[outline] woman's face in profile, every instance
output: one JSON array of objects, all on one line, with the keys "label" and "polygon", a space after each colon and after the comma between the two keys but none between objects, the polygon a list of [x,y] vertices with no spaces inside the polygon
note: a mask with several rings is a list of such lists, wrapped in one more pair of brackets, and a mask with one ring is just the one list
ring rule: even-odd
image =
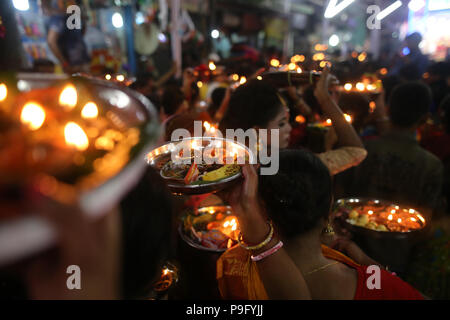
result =
[{"label": "woman's face in profile", "polygon": [[286,107],[282,107],[277,115],[270,121],[269,121],[266,129],[268,130],[267,135],[267,140],[266,144],[271,146],[271,138],[270,129],[279,129],[279,148],[282,149],[289,147],[290,135],[292,128],[289,122],[289,111]]}]

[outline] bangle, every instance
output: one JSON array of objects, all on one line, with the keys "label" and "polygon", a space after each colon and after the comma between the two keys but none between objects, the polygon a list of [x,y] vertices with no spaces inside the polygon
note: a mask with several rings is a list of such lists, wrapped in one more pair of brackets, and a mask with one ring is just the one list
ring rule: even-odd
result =
[{"label": "bangle", "polygon": [[310,84],[313,84],[312,76],[313,76],[312,72],[310,72],[309,75],[309,80]]},{"label": "bangle", "polygon": [[281,242],[280,240],[275,246],[260,254],[256,256],[251,255],[251,260],[255,262],[261,261],[263,259],[275,253],[280,249],[282,248],[283,244],[282,240]]},{"label": "bangle", "polygon": [[291,73],[292,72],[288,71],[288,86],[291,87],[292,86],[291,77]]},{"label": "bangle", "polygon": [[243,241],[242,233],[239,234],[238,238],[238,242],[240,246],[247,250],[256,250],[260,249],[266,245],[272,240],[274,232],[274,230],[272,222],[269,222],[270,230],[268,235],[265,240],[264,240],[260,243],[254,246],[246,246]]}]

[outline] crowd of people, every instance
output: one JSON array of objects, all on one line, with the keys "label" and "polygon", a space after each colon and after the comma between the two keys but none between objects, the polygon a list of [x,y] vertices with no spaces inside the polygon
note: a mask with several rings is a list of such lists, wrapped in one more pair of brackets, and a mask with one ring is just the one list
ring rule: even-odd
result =
[{"label": "crowd of people", "polygon": [[[207,122],[223,132],[227,129],[279,129],[279,171],[273,175],[259,175],[260,166],[246,165],[242,167],[244,181],[222,192],[198,197],[176,196],[170,193],[159,173],[149,166],[136,185],[115,208],[94,222],[86,218],[79,207],[67,207],[37,193],[27,205],[57,229],[58,243],[52,249],[2,269],[0,273],[0,297],[12,299],[160,299],[154,289],[164,263],[181,259],[177,250],[179,215],[183,207],[204,205],[211,202],[229,204],[238,218],[243,241],[220,255],[215,269],[209,271],[217,276],[215,284],[222,299],[410,299],[449,298],[448,288],[441,287],[438,292],[423,279],[438,273],[441,278],[448,277],[449,256],[427,269],[419,267],[435,257],[428,253],[426,262],[416,256],[433,242],[435,250],[449,245],[450,179],[450,61],[429,62],[419,49],[420,35],[414,34],[405,39],[411,54],[388,61],[367,61],[363,63],[352,57],[322,68],[308,57],[302,68],[304,72],[321,69],[320,79],[305,84],[277,86],[261,77],[268,70],[274,71],[269,59],[288,60],[282,57],[249,54],[243,49],[227,60],[215,61],[211,69],[208,59],[198,66],[184,68],[181,79],[176,78],[177,63],[159,78],[143,70],[129,87],[147,97],[158,111],[159,120],[164,129],[162,141],[170,141],[175,129],[184,128],[194,134],[194,121]],[[404,257],[405,268],[394,273],[368,255],[350,238],[349,233],[333,224],[332,207],[334,200],[346,197],[366,197],[384,199],[419,208],[433,228],[422,242],[415,244],[414,252]],[[347,81],[360,78],[366,72],[376,73],[382,67],[389,71],[381,77],[383,88],[373,101],[367,93],[341,91],[333,80]],[[82,271],[82,290],[67,290],[67,265],[78,265]],[[381,287],[375,291],[367,287],[368,268],[374,264],[381,269]],[[58,19],[50,19],[49,39],[57,50]],[[327,120],[332,124],[319,135],[308,125]],[[350,111],[353,117],[351,124],[343,115]],[[245,81],[232,79],[233,74],[245,77]],[[275,142],[268,140],[262,142],[269,146]],[[189,272],[179,276],[189,278]],[[445,241],[435,242],[437,236]]]}]

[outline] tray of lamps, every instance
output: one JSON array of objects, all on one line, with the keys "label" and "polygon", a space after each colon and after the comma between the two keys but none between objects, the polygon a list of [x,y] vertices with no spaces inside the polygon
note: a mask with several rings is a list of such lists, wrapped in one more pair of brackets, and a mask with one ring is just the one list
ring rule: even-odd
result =
[{"label": "tray of lamps", "polygon": [[239,226],[237,217],[233,215],[232,207],[228,206],[210,206],[199,208],[195,211],[190,210],[183,215],[182,220],[179,226],[178,230],[181,237],[187,244],[197,249],[213,252],[223,252],[237,243],[239,232]]},{"label": "tray of lamps", "polygon": [[352,198],[338,200],[334,208],[334,215],[340,217],[343,221],[346,227],[351,230],[356,231],[363,229],[379,233],[412,233],[424,229],[426,225],[426,221],[419,211],[410,207],[398,205],[391,202],[377,199]]},{"label": "tray of lamps", "polygon": [[240,164],[249,163],[254,163],[254,158],[250,149],[240,143],[229,140],[216,137],[195,137],[169,142],[153,150],[147,154],[147,160],[148,164],[155,168],[165,180],[169,189],[175,194],[182,194],[189,195],[216,192],[226,188],[240,180],[242,176]]}]

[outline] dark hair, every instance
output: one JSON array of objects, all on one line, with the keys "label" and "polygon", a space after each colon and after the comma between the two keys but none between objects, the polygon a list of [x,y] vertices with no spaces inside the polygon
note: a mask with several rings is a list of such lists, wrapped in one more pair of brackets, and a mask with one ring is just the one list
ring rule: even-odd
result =
[{"label": "dark hair", "polygon": [[198,120],[196,116],[194,114],[190,113],[183,113],[185,114],[180,114],[176,115],[169,120],[167,122],[165,128],[165,141],[171,141],[171,137],[173,132],[177,129],[184,129],[188,130],[192,137],[193,136],[195,135],[194,130],[194,124],[196,120]]},{"label": "dark hair", "polygon": [[146,87],[150,81],[154,81],[155,80],[153,75],[149,72],[146,72],[139,75],[138,74],[136,81],[131,84],[130,87],[131,89],[138,90],[141,88]]},{"label": "dark hair", "polygon": [[153,168],[148,168],[136,187],[120,202],[121,212],[123,248],[122,257],[122,292],[123,298],[128,299],[144,298],[148,296],[165,260],[170,256],[172,237],[171,231],[173,221],[172,216],[173,210],[172,197],[159,174]]},{"label": "dark hair", "polygon": [[391,75],[382,79],[382,83],[383,89],[385,93],[385,102],[388,103],[390,99],[390,97],[393,91],[393,89],[403,82],[403,80],[397,75]]},{"label": "dark hair", "polygon": [[161,100],[161,103],[165,113],[168,115],[172,115],[176,113],[177,110],[183,102],[184,100],[184,95],[182,91],[179,86],[173,85],[169,85],[164,88],[164,89]]},{"label": "dark hair", "polygon": [[418,46],[419,44],[422,40],[422,35],[420,33],[416,32],[415,32],[411,34],[410,33],[407,37],[406,35],[405,41],[409,44],[413,45],[414,46]]},{"label": "dark hair", "polygon": [[282,235],[288,239],[304,233],[316,227],[322,219],[326,219],[329,215],[332,196],[332,188],[331,177],[329,171],[319,158],[309,151],[303,150],[280,150],[279,161],[279,170],[277,174],[273,175],[260,176],[259,185],[259,189],[260,195],[265,204],[269,216]]},{"label": "dark hair", "polygon": [[410,127],[418,123],[422,117],[426,115],[432,103],[432,96],[431,91],[427,85],[419,82],[409,82],[399,85],[394,89],[391,95],[389,103],[389,115],[393,124],[402,127]]},{"label": "dark hair", "polygon": [[212,103],[210,105],[208,109],[208,113],[213,119],[216,113],[219,109],[225,97],[227,88],[222,87],[218,87],[212,91],[211,98]]},{"label": "dark hair", "polygon": [[239,87],[231,96],[228,108],[219,126],[220,130],[225,134],[225,129],[236,129],[240,128],[246,130],[255,126],[266,127],[269,122],[274,119],[281,109],[281,102],[276,89],[264,81],[253,80]]},{"label": "dark hair", "polygon": [[443,99],[441,103],[440,108],[443,112],[443,123],[445,130],[447,134],[450,134],[450,94]]}]

